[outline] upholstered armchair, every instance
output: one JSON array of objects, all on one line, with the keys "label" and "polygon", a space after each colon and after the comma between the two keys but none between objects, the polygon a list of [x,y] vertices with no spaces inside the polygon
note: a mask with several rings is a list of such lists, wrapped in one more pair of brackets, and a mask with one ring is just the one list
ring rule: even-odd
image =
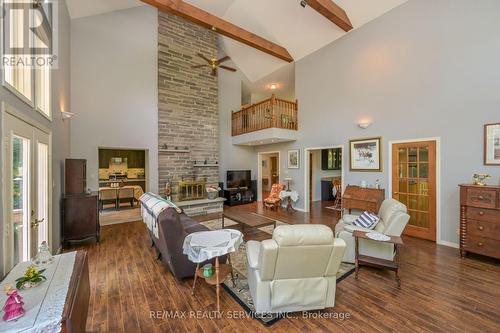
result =
[{"label": "upholstered armchair", "polygon": [[278,208],[280,206],[281,202],[280,195],[279,197],[280,192],[284,190],[284,185],[282,184],[273,184],[271,190],[270,195],[265,199],[264,200],[264,206],[265,208],[269,208],[273,210]]},{"label": "upholstered armchair", "polygon": [[275,228],[272,238],[261,242],[253,241],[247,241],[247,253],[248,281],[250,292],[257,313],[273,313],[303,311],[333,307],[335,302],[336,278],[346,246],[343,240],[334,238],[331,228],[324,225],[284,225]]},{"label": "upholstered armchair", "polygon": [[[373,230],[390,236],[401,236],[402,233],[408,222],[410,217],[407,213],[407,207],[395,199],[389,198],[382,202],[378,215],[380,220]],[[336,237],[343,239],[347,245],[344,257],[342,261],[354,263],[355,259],[355,240],[353,236],[354,230],[373,231],[369,229],[355,226],[351,223],[356,219],[356,215],[345,214],[339,221],[335,228]],[[389,243],[365,239],[359,239],[359,253],[361,254],[388,260],[393,260],[394,256],[394,245]]]}]

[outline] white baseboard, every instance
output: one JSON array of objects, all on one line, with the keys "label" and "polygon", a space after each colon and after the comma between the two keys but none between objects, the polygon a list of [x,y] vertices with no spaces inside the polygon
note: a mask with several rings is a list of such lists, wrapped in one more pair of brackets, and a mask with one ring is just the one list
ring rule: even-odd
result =
[{"label": "white baseboard", "polygon": [[457,243],[446,241],[441,240],[437,242],[438,245],[449,246],[447,247],[457,248],[457,249],[459,248],[459,244]]}]

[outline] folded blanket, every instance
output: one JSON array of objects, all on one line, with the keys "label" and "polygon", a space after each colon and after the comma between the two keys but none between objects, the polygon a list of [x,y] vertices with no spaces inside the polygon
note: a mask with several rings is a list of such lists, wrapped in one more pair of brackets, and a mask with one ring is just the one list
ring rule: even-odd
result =
[{"label": "folded blanket", "polygon": [[156,238],[158,238],[158,218],[161,213],[166,209],[171,208],[175,209],[179,214],[183,211],[170,201],[167,200],[151,192],[147,192],[140,197],[139,200],[141,203],[141,213],[144,222],[148,228],[153,233]]}]

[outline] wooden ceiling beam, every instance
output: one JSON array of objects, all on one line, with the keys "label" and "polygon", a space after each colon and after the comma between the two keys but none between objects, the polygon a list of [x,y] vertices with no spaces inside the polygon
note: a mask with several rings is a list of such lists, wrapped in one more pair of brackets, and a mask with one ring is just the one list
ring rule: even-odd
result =
[{"label": "wooden ceiling beam", "polygon": [[342,29],[347,32],[353,29],[352,23],[351,23],[349,18],[344,9],[336,4],[331,0],[306,0],[307,4],[308,5],[322,15]]},{"label": "wooden ceiling beam", "polygon": [[270,41],[248,31],[220,18],[200,9],[181,0],[140,0],[143,2],[151,5],[162,11],[181,17],[201,26],[205,27],[247,45],[285,61],[290,62],[295,61],[286,49]]}]

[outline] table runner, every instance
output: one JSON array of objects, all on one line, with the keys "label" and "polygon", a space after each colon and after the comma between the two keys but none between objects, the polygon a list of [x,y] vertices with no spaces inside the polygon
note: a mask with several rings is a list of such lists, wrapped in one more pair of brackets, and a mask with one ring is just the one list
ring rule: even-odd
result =
[{"label": "table runner", "polygon": [[[46,267],[46,271],[42,274],[48,279],[36,287],[18,292],[23,298],[26,314],[16,321],[6,322],[0,318],[0,332],[45,332],[49,333],[56,332],[60,332],[63,311],[75,262],[76,252],[71,252],[65,254],[54,256],[54,262]],[[5,304],[7,297],[3,291],[5,285],[10,284],[15,288],[15,280],[24,274],[31,262],[22,262],[15,266],[7,276],[0,284],[0,308]]]}]

